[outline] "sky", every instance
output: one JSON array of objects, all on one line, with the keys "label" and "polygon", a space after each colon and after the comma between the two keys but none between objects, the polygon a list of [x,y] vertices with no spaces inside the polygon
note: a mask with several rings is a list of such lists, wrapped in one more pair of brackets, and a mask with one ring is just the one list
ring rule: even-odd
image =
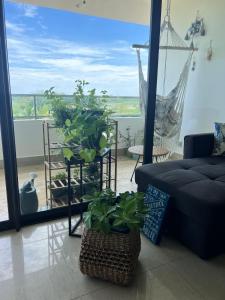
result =
[{"label": "sky", "polygon": [[[40,93],[53,86],[58,93],[71,94],[74,90],[74,82],[78,79],[89,81],[91,88],[95,88],[99,91],[103,90],[107,90],[109,95],[118,96],[138,96],[138,73],[136,52],[130,47],[134,43],[145,43],[148,39],[149,31],[149,27],[140,25],[89,16],[58,10],[15,3],[9,0],[5,0],[5,7],[8,51],[11,87],[13,93]],[[147,66],[147,54],[145,50],[143,53],[143,66],[146,73]]]}]

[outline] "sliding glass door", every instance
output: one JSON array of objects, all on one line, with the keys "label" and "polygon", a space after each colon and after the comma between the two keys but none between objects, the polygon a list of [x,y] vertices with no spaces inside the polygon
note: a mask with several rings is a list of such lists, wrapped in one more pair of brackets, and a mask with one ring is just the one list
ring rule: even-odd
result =
[{"label": "sliding glass door", "polygon": [[[133,174],[135,165],[141,164],[143,160],[144,118],[145,112],[143,101],[139,96],[139,76],[147,77],[146,67],[148,58],[148,51],[143,51],[141,59],[143,68],[137,68],[142,50],[136,51],[134,44],[144,44],[149,36],[149,25],[144,23],[143,25],[119,21],[116,15],[114,20],[66,12],[60,10],[27,5],[20,7],[12,2],[5,2],[5,8],[7,20],[7,35],[9,59],[9,68],[12,85],[12,104],[13,110],[19,186],[21,190],[20,203],[22,222],[67,214],[68,208],[66,165],[60,147],[65,139],[60,134],[60,128],[54,128],[54,122],[51,110],[50,100],[44,94],[51,86],[55,86],[54,92],[62,98],[63,104],[71,108],[76,107],[74,92],[78,88],[74,82],[81,80],[87,81],[91,84],[84,87],[84,95],[88,95],[90,89],[95,88],[97,97],[104,91],[108,92],[105,105],[112,111],[113,126],[118,128],[117,134],[118,139],[117,144],[112,146],[112,178],[117,181],[117,192],[136,190],[136,186]],[[85,191],[92,190],[88,180],[96,176],[94,168],[90,169],[86,168],[84,181]],[[72,175],[77,191],[79,188],[79,171],[75,167]],[[28,200],[26,196],[26,184],[32,181],[31,193]],[[79,22],[81,30],[79,35],[74,36],[73,30]],[[104,27],[109,34],[108,37],[100,35],[99,29]],[[116,160],[118,166],[116,179],[114,173]],[[56,20],[66,28],[55,26]],[[108,173],[104,174],[103,179],[105,184]],[[32,17],[27,11],[32,7]],[[115,181],[112,181],[111,187],[115,187]],[[92,32],[90,40],[89,30]],[[75,66],[79,60],[79,66]],[[95,21],[93,27],[93,17]]]},{"label": "sliding glass door", "polygon": [[[102,90],[107,90],[111,96],[107,98],[107,104],[114,112],[113,117],[118,123],[118,139],[119,153],[124,156],[130,146],[139,146],[128,153],[133,156],[118,162],[118,191],[131,190],[136,188],[134,181],[130,183],[133,168],[138,158],[138,163],[143,157],[143,138],[144,116],[146,112],[145,157],[145,162],[149,162],[153,141],[155,92],[157,80],[157,66],[158,62],[157,43],[159,36],[159,23],[161,7],[160,2],[152,1],[153,8],[151,32],[151,53],[148,72],[151,79],[151,88],[148,92],[148,104],[141,114],[140,106],[144,103],[138,98],[138,64],[140,58],[138,53],[138,63],[135,52],[130,46],[135,43],[144,43],[149,32],[149,26],[139,25],[131,23],[122,22],[96,18],[96,26],[92,27],[93,17],[82,16],[78,14],[38,7],[33,7],[29,10],[29,5],[19,6],[12,2],[5,1],[7,21],[7,39],[9,54],[7,59],[5,43],[6,37],[4,29],[5,23],[3,16],[3,0],[0,0],[1,6],[1,61],[1,75],[4,80],[0,81],[2,96],[1,102],[2,110],[1,115],[3,155],[4,160],[9,211],[9,218],[19,229],[19,223],[24,224],[65,216],[68,212],[67,185],[64,186],[66,170],[64,159],[53,145],[63,143],[58,130],[52,126],[53,121],[48,102],[43,92],[52,86],[56,86],[56,91],[69,106],[73,100],[74,81],[78,79],[90,81],[90,87],[97,88],[98,94]],[[70,37],[68,30],[62,33],[62,26],[56,28],[55,19],[63,21],[57,23],[74,22],[74,26],[67,26],[73,28],[83,22],[84,31],[79,38],[79,42],[72,40],[74,36],[73,30]],[[108,32],[112,31],[112,40],[106,40],[105,34],[99,42],[99,28],[106,27]],[[139,75],[145,75],[148,53],[141,50],[143,67],[143,72],[139,67]],[[12,84],[12,98],[8,80],[9,72]],[[89,31],[91,27],[93,40],[90,40]],[[94,40],[94,30],[96,30],[96,36]],[[78,176],[75,171],[72,176]],[[116,40],[114,35],[117,28]],[[88,38],[85,44],[84,37]],[[8,60],[10,73],[7,65]]]}]

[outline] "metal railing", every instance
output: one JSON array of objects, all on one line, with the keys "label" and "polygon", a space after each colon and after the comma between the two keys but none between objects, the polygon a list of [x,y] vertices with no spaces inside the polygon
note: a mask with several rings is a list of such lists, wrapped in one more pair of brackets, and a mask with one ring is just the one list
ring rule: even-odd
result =
[{"label": "metal railing", "polygon": [[[12,101],[13,113],[14,119],[35,119],[50,118],[51,116],[48,103],[46,97],[42,94],[12,94]],[[122,97],[116,96],[109,96],[107,102],[109,108],[114,112],[114,116],[123,117],[136,117],[140,116],[139,99],[138,97],[120,96]],[[73,95],[59,95],[68,103],[73,103]]]}]

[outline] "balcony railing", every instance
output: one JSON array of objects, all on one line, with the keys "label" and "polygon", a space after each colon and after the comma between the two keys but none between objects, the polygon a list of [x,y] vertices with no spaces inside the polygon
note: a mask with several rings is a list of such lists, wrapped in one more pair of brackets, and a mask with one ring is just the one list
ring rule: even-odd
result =
[{"label": "balcony railing", "polygon": [[[46,98],[43,94],[13,94],[12,99],[13,113],[14,119],[39,119],[51,117],[48,104]],[[123,117],[136,117],[140,116],[139,99],[138,97],[123,97],[125,96],[119,97],[109,96],[107,103],[108,107],[114,112],[114,116]],[[73,103],[73,95],[61,95],[65,102],[69,103]]]}]

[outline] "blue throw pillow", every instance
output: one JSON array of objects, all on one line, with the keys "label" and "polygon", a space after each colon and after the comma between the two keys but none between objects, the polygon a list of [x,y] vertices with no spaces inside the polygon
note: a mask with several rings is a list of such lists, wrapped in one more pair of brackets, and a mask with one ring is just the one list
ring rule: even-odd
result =
[{"label": "blue throw pillow", "polygon": [[216,121],[215,126],[214,135],[215,141],[213,154],[216,155],[225,155],[225,123],[217,123]]}]

